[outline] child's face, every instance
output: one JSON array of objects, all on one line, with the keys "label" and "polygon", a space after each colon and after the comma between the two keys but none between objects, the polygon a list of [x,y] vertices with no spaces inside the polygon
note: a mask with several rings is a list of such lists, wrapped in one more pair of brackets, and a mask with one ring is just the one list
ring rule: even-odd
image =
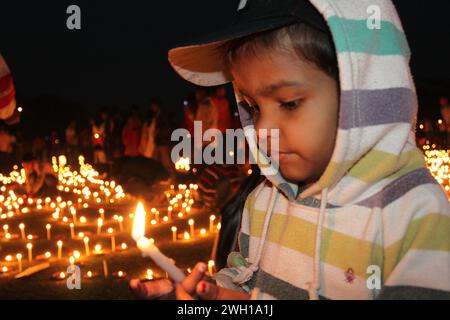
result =
[{"label": "child's face", "polygon": [[262,52],[256,57],[243,57],[233,65],[231,72],[237,86],[249,105],[253,107],[253,117],[256,130],[261,129],[269,129],[268,144],[270,140],[270,129],[279,129],[279,163],[281,173],[286,180],[296,183],[301,182],[309,184],[318,180],[324,171],[333,153],[337,127],[339,103],[339,91],[337,82],[331,77],[312,64],[299,58],[295,53],[272,51],[269,53]]}]

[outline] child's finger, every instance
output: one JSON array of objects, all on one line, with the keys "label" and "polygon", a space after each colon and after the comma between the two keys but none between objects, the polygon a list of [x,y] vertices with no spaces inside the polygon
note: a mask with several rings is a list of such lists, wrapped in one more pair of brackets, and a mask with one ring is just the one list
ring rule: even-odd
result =
[{"label": "child's finger", "polygon": [[131,288],[140,299],[155,299],[165,294],[169,293],[173,289],[173,285],[171,281],[167,279],[163,279],[152,281],[142,282],[138,279],[132,279],[129,284]]},{"label": "child's finger", "polygon": [[194,300],[192,296],[191,296],[186,292],[184,288],[181,284],[177,284],[175,288],[176,296],[177,300]]},{"label": "child's finger", "polygon": [[200,281],[196,288],[196,292],[201,299],[206,300],[249,300],[249,295],[245,293],[231,290],[220,287],[214,284],[210,283],[206,281]]},{"label": "child's finger", "polygon": [[207,270],[207,267],[205,263],[197,263],[197,264],[189,275],[182,281],[182,285],[185,291],[190,294],[194,293],[196,287],[198,283],[204,276]]}]

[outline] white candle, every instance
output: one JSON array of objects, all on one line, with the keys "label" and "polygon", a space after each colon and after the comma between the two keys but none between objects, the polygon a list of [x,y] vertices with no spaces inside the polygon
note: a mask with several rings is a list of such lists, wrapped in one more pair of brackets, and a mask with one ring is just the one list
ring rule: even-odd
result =
[{"label": "white candle", "polygon": [[47,240],[51,240],[51,225],[49,224],[46,225],[47,235]]},{"label": "white candle", "polygon": [[212,277],[213,273],[214,275],[214,270],[215,262],[212,260],[211,259],[208,263],[208,271]]},{"label": "white candle", "polygon": [[143,206],[140,201],[136,210],[133,227],[132,237],[137,243],[138,248],[141,250],[143,257],[149,257],[162,269],[167,272],[169,276],[175,283],[179,283],[185,278],[185,274],[179,269],[175,265],[170,259],[160,252],[158,248],[154,244],[151,240],[144,237],[145,231],[145,216],[146,214]]},{"label": "white candle", "polygon": [[97,234],[99,235],[101,234],[101,230],[103,223],[103,219],[101,218],[99,218],[98,221]]},{"label": "white candle", "polygon": [[89,243],[89,239],[88,237],[84,237],[83,241],[85,245],[85,252],[88,257],[90,254]]},{"label": "white candle", "polygon": [[22,272],[22,253],[21,255],[20,253],[16,255],[16,259],[18,260],[18,269],[19,273]]},{"label": "white candle", "polygon": [[172,236],[174,243],[177,239],[177,227],[173,226],[171,229],[172,233]]},{"label": "white candle", "polygon": [[119,216],[118,219],[119,224],[119,228],[120,232],[123,232],[123,216]]},{"label": "white candle", "polygon": [[32,252],[33,245],[30,243],[28,243],[26,247],[27,247],[28,251],[28,259],[30,263],[33,259]]},{"label": "white candle", "polygon": [[111,236],[111,248],[112,252],[115,252],[115,242],[114,229],[109,227],[108,232]]},{"label": "white candle", "polygon": [[63,243],[62,241],[58,241],[57,243],[58,249],[58,259],[61,259],[62,257],[62,249]]},{"label": "white candle", "polygon": [[27,239],[26,238],[25,233],[25,226],[22,222],[19,226],[19,228],[21,232],[22,241],[23,240]]},{"label": "white candle", "polygon": [[211,215],[210,218],[210,222],[209,226],[210,232],[213,232],[214,228],[214,222],[216,218],[215,215]]},{"label": "white candle", "polygon": [[188,223],[190,227],[190,237],[193,238],[194,236],[194,219],[189,219]]},{"label": "white candle", "polygon": [[74,239],[75,238],[74,223],[70,223],[70,227],[71,239]]}]

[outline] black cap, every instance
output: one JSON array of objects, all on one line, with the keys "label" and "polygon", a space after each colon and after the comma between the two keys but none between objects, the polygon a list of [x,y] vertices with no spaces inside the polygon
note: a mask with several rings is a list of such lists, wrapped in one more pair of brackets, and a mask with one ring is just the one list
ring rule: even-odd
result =
[{"label": "black cap", "polygon": [[223,52],[224,44],[228,41],[261,32],[275,29],[292,24],[303,22],[324,32],[328,33],[328,27],[323,17],[308,0],[240,0],[236,7],[236,14],[231,24],[227,27],[218,31],[190,41],[170,50],[168,54],[169,61],[177,73],[185,79],[198,85],[211,86],[223,84],[231,81],[231,77],[223,64]]}]

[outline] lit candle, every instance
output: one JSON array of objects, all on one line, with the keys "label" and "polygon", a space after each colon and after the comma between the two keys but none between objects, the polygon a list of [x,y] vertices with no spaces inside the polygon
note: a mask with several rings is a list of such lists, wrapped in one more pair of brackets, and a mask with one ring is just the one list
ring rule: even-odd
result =
[{"label": "lit candle", "polygon": [[189,240],[190,239],[190,235],[189,232],[185,232],[184,234],[184,238],[185,240]]},{"label": "lit candle", "polygon": [[194,237],[194,219],[189,219],[188,223],[190,227],[190,236],[193,237]]},{"label": "lit candle", "polygon": [[62,257],[62,249],[63,243],[61,240],[57,242],[58,250],[58,259],[61,259]]},{"label": "lit candle", "polygon": [[89,256],[90,255],[89,244],[89,239],[88,237],[84,237],[83,240],[83,241],[85,245],[85,250],[86,256]]},{"label": "lit candle", "polygon": [[212,260],[211,259],[208,263],[208,271],[212,277],[213,273],[214,275],[214,270],[215,262]]},{"label": "lit candle", "polygon": [[71,239],[74,239],[75,238],[74,223],[70,223],[69,227],[70,226]]},{"label": "lit candle", "polygon": [[118,219],[120,232],[123,232],[123,216],[119,216]]},{"label": "lit candle", "polygon": [[70,210],[73,218],[73,222],[76,224],[77,223],[77,219],[76,210],[74,207],[70,207]]},{"label": "lit candle", "polygon": [[168,208],[168,218],[171,219],[172,217],[172,212],[173,208],[174,207],[170,206]]},{"label": "lit candle", "polygon": [[146,278],[150,280],[152,280],[154,275],[153,271],[151,269],[147,269],[146,274]]},{"label": "lit candle", "polygon": [[33,259],[32,251],[33,245],[30,243],[29,242],[26,246],[28,250],[28,259],[30,263]]},{"label": "lit candle", "polygon": [[75,265],[75,258],[72,256],[70,256],[69,261],[72,272],[73,271],[75,266],[74,263]]},{"label": "lit candle", "polygon": [[102,221],[103,220],[105,220],[105,216],[104,215],[105,211],[102,207],[100,210],[99,208],[99,212],[101,216]]},{"label": "lit candle", "polygon": [[174,243],[177,239],[177,227],[173,226],[171,229],[172,233],[172,236]]},{"label": "lit candle", "polygon": [[141,250],[143,257],[149,257],[162,269],[167,272],[171,279],[176,283],[181,282],[185,277],[184,273],[174,265],[174,264],[169,258],[162,254],[159,250],[150,239],[145,238],[145,216],[146,214],[143,206],[141,202],[139,202],[136,211],[133,225],[132,236],[137,243],[138,248]]},{"label": "lit candle", "polygon": [[94,254],[99,255],[103,253],[102,250],[102,246],[100,244],[96,244],[94,248]]},{"label": "lit candle", "polygon": [[97,234],[100,235],[101,233],[101,229],[103,224],[103,220],[102,218],[98,218]]},{"label": "lit candle", "polygon": [[18,269],[19,273],[22,272],[22,254],[18,253],[16,256],[16,258],[18,262]]},{"label": "lit candle", "polygon": [[214,228],[214,222],[216,218],[215,215],[211,215],[210,217],[210,221],[209,228],[210,232],[213,232]]},{"label": "lit candle", "polygon": [[49,224],[46,225],[47,235],[47,240],[51,240],[51,225]]},{"label": "lit candle", "polygon": [[109,227],[108,232],[111,236],[111,248],[112,252],[115,252],[115,240],[114,229]]},{"label": "lit candle", "polygon": [[26,239],[25,232],[25,227],[24,223],[21,223],[19,226],[19,227],[21,234],[22,240],[25,240]]}]

